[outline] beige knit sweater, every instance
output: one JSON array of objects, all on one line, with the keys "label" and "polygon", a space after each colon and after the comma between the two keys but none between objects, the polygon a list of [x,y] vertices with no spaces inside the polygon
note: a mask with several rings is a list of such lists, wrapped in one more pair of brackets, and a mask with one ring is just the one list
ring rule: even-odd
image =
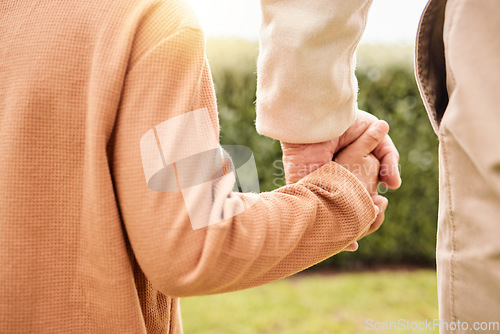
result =
[{"label": "beige knit sweater", "polygon": [[[208,108],[214,129],[218,133],[217,111],[212,81],[204,53],[204,37],[190,9],[178,0],[101,1],[4,1],[0,3],[0,333],[182,333],[178,297],[224,292],[257,286],[298,272],[340,251],[359,236],[374,219],[375,212],[370,197],[354,176],[333,162],[296,184],[259,195],[258,201],[247,211],[212,227],[192,230],[181,193],[158,193],[147,188],[141,161],[140,140],[145,133],[156,125],[177,115],[201,108]],[[237,201],[245,201],[249,195],[233,194]]]}]

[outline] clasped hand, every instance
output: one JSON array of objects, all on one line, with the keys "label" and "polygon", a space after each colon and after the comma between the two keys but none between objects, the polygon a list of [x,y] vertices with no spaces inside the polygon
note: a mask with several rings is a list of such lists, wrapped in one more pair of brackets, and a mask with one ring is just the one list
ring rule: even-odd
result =
[{"label": "clasped hand", "polygon": [[[341,136],[325,142],[308,144],[296,144],[281,142],[286,180],[287,184],[294,183],[325,164],[333,160],[340,164],[356,176],[365,187],[372,197],[373,202],[378,212],[377,217],[370,227],[360,238],[372,233],[378,229],[383,223],[388,200],[377,192],[380,182],[390,189],[396,189],[400,187],[401,181],[398,165],[399,161],[399,154],[394,144],[388,134],[390,126],[384,121],[380,121],[374,116],[363,111],[358,111],[355,123]],[[356,240],[344,250],[350,251],[357,251],[358,245]]]}]

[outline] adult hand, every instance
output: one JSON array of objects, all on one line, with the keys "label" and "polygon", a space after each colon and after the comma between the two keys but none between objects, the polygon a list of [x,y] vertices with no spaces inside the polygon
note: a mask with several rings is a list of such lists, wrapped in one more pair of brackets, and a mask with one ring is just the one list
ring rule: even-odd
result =
[{"label": "adult hand", "polygon": [[[385,185],[390,189],[398,189],[401,185],[401,180],[399,168],[399,153],[392,140],[388,134],[385,137],[372,153],[379,159],[380,163],[379,181]],[[352,143],[364,133],[370,125],[377,121],[379,119],[371,114],[361,110],[358,110],[356,121],[341,137],[339,137],[335,154]]]},{"label": "adult hand", "polygon": [[334,157],[335,161],[355,175],[368,191],[370,195],[374,195],[378,193],[378,189],[380,168],[380,163],[373,153],[374,149],[379,145],[388,133],[389,129],[389,125],[384,121],[377,121],[370,126],[359,138],[342,150]]},{"label": "adult hand", "polygon": [[[378,146],[388,133],[389,129],[388,124],[383,121],[377,121],[370,126],[361,136],[335,156],[335,161],[343,166],[350,171],[361,181],[372,197],[373,202],[378,210],[377,215],[375,220],[359,238],[358,240],[375,231],[381,226],[385,217],[385,212],[388,202],[386,198],[377,194],[377,188],[379,180],[380,163],[372,152]],[[356,240],[345,249],[347,251],[355,251],[359,248]]]},{"label": "adult hand", "polygon": [[[294,183],[313,171],[319,168],[333,159],[338,152],[352,143],[363,134],[370,125],[378,120],[376,117],[366,112],[359,110],[354,124],[341,136],[325,142],[309,144],[294,144],[281,142],[283,154],[283,161],[285,169],[285,175],[287,184]],[[380,161],[379,181],[386,185],[389,189],[396,189],[400,187],[401,181],[398,165],[399,161],[399,154],[389,135],[386,135],[382,141],[376,147],[372,153]],[[360,238],[372,233],[378,229],[382,224],[385,218],[385,211],[389,201],[384,197],[376,194],[372,194],[372,198],[379,211],[374,222]],[[359,248],[356,241],[346,247],[345,251],[355,251]]]},{"label": "adult hand", "polygon": [[[287,184],[294,183],[318,168],[332,160],[335,155],[344,148],[356,140],[370,125],[378,120],[376,117],[359,109],[355,123],[341,136],[325,142],[308,144],[296,144],[281,142],[285,172],[285,176]],[[379,181],[384,184],[390,189],[396,189],[400,187],[401,181],[398,165],[399,161],[399,154],[389,135],[386,135],[382,141],[375,149],[373,153],[380,163]]]}]

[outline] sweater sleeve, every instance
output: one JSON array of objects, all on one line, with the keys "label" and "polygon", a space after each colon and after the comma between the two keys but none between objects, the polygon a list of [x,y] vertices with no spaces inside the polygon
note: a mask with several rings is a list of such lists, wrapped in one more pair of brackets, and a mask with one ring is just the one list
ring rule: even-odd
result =
[{"label": "sweater sleeve", "polygon": [[[159,291],[171,296],[189,296],[225,292],[256,286],[291,275],[339,252],[359,237],[374,220],[375,212],[371,198],[357,179],[345,169],[333,162],[325,166],[296,184],[284,187],[272,192],[259,194],[232,192],[232,185],[215,182],[209,193],[212,199],[211,214],[226,218],[217,224],[193,230],[186,194],[175,189],[168,192],[160,192],[149,189],[141,157],[141,138],[159,124],[195,110],[207,110],[209,115],[209,127],[218,142],[217,113],[213,85],[204,53],[204,36],[197,27],[183,27],[161,39],[131,65],[126,77],[113,140],[111,144],[112,170],[116,193],[126,233],[135,257],[146,276]],[[203,133],[193,134],[185,128],[168,131],[172,144],[195,143]],[[241,207],[248,208],[239,214],[231,216],[225,214]],[[178,182],[184,171],[178,168],[175,172]],[[173,147],[161,147],[165,152]]]},{"label": "sweater sleeve", "polygon": [[261,0],[263,18],[260,36],[260,51],[258,64],[257,113],[256,127],[259,133],[282,141],[294,143],[310,143],[326,141],[339,136],[354,122],[357,109],[357,81],[355,77],[355,51],[364,30],[371,0],[317,0],[308,2],[301,0]]}]

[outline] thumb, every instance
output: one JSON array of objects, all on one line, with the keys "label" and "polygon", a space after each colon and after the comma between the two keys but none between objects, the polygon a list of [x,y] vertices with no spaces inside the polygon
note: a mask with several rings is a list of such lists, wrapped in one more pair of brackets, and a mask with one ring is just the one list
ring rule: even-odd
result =
[{"label": "thumb", "polygon": [[379,144],[385,137],[389,131],[389,127],[388,123],[382,120],[374,122],[354,143],[352,143],[349,147],[358,151],[365,155],[370,154]]}]

